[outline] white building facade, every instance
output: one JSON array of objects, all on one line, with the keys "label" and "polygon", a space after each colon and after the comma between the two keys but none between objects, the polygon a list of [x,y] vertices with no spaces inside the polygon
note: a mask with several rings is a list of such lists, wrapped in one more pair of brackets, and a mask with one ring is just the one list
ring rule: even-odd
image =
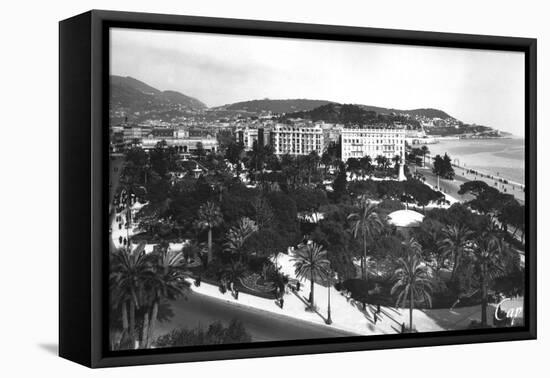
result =
[{"label": "white building facade", "polygon": [[141,145],[143,149],[148,150],[155,148],[157,144],[161,141],[165,141],[168,146],[181,148],[181,152],[185,153],[189,153],[197,151],[199,144],[202,144],[202,148],[206,151],[214,152],[218,151],[218,142],[216,138],[185,138],[187,139],[179,138],[158,138],[148,137],[150,138],[145,138],[141,141]]},{"label": "white building facade", "polygon": [[307,155],[314,151],[321,155],[324,148],[324,142],[323,129],[318,125],[296,125],[276,124],[271,131],[271,143],[274,149],[275,155],[282,155],[286,154],[295,155]]},{"label": "white building facade", "polygon": [[243,144],[245,151],[251,151],[255,142],[258,142],[259,132],[258,128],[251,128],[247,127],[242,129],[238,129],[236,132],[237,137],[237,141]]},{"label": "white building facade", "polygon": [[405,151],[405,129],[399,128],[343,128],[341,136],[342,159],[344,162],[351,158],[359,159],[368,155],[374,160],[379,154],[389,159],[393,158],[395,155],[399,155],[403,162]]}]

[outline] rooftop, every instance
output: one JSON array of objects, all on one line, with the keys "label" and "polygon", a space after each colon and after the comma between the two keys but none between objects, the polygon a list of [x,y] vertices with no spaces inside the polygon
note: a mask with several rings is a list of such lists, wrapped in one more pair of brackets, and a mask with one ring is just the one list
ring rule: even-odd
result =
[{"label": "rooftop", "polygon": [[388,215],[388,223],[392,224],[398,227],[418,227],[421,222],[423,221],[424,215],[412,210],[399,210],[394,212],[393,212]]}]

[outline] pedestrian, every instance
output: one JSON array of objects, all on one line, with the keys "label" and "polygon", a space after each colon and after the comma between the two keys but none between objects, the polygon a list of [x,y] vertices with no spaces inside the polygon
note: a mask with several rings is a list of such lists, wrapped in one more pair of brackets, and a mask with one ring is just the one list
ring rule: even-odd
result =
[{"label": "pedestrian", "polygon": [[238,289],[235,288],[234,295],[235,299],[238,300],[239,293]]},{"label": "pedestrian", "polygon": [[374,316],[374,324],[376,324],[378,319],[377,313],[375,311]]},{"label": "pedestrian", "polygon": [[377,309],[376,313],[379,314],[381,309],[381,308],[380,304],[377,304]]},{"label": "pedestrian", "polygon": [[401,325],[401,333],[405,333],[405,324],[404,321]]},{"label": "pedestrian", "polygon": [[281,297],[279,303],[280,301],[280,308],[283,309],[284,303],[284,299],[285,298]]}]

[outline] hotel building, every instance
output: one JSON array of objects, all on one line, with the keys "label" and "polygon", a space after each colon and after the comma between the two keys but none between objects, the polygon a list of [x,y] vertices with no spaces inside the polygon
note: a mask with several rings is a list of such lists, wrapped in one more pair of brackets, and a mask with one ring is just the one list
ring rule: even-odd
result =
[{"label": "hotel building", "polygon": [[345,163],[350,157],[359,159],[368,155],[374,160],[379,154],[389,159],[393,158],[395,155],[399,155],[403,160],[405,152],[405,129],[401,128],[384,128],[369,127],[365,128],[343,128],[341,134],[342,159]]},{"label": "hotel building", "polygon": [[295,155],[307,155],[313,151],[315,151],[320,155],[322,154],[324,147],[324,140],[323,129],[318,125],[295,125],[277,124],[271,129],[270,139],[276,155],[282,155],[286,154]]},{"label": "hotel building", "polygon": [[266,136],[267,131],[263,128],[249,128],[247,127],[243,129],[238,129],[236,133],[237,137],[237,141],[243,144],[245,151],[251,151],[253,148],[255,142],[259,144],[265,146],[270,142]]}]

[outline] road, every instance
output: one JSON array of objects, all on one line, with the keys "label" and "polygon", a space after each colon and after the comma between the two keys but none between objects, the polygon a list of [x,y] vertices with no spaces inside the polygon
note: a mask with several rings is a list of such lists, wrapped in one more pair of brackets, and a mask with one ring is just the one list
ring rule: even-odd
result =
[{"label": "road", "polygon": [[[470,194],[461,195],[457,193],[460,188],[460,186],[466,182],[471,181],[459,175],[455,175],[455,180],[447,180],[440,178],[439,183],[442,191],[458,200],[458,201],[463,202],[470,201],[476,197]],[[432,169],[431,165],[427,163],[425,167],[416,167],[417,172],[425,176],[427,182],[436,188],[438,180],[436,175],[432,173]]]},{"label": "road", "polygon": [[357,336],[354,334],[332,328],[328,326],[318,325],[293,318],[270,313],[244,306],[227,303],[221,300],[195,293],[190,293],[186,300],[183,299],[170,303],[175,316],[168,322],[158,324],[156,334],[157,336],[168,332],[177,327],[194,328],[200,325],[205,327],[216,321],[221,321],[227,325],[233,318],[242,321],[246,329],[251,335],[254,342],[338,337],[347,336]]},{"label": "road", "polygon": [[[463,196],[458,194],[459,187],[464,183],[470,181],[478,180],[486,182],[490,186],[495,188],[502,192],[506,189],[505,193],[514,195],[520,204],[524,204],[525,193],[521,188],[516,185],[499,183],[498,187],[495,186],[495,180],[468,173],[465,169],[454,166],[455,174],[455,180],[448,180],[440,179],[440,185],[445,192],[450,195],[461,201],[465,201],[473,199],[474,195],[468,194]],[[436,185],[437,181],[437,177],[432,172],[432,164],[427,161],[425,167],[416,167],[417,171],[424,175],[430,184]]]}]

